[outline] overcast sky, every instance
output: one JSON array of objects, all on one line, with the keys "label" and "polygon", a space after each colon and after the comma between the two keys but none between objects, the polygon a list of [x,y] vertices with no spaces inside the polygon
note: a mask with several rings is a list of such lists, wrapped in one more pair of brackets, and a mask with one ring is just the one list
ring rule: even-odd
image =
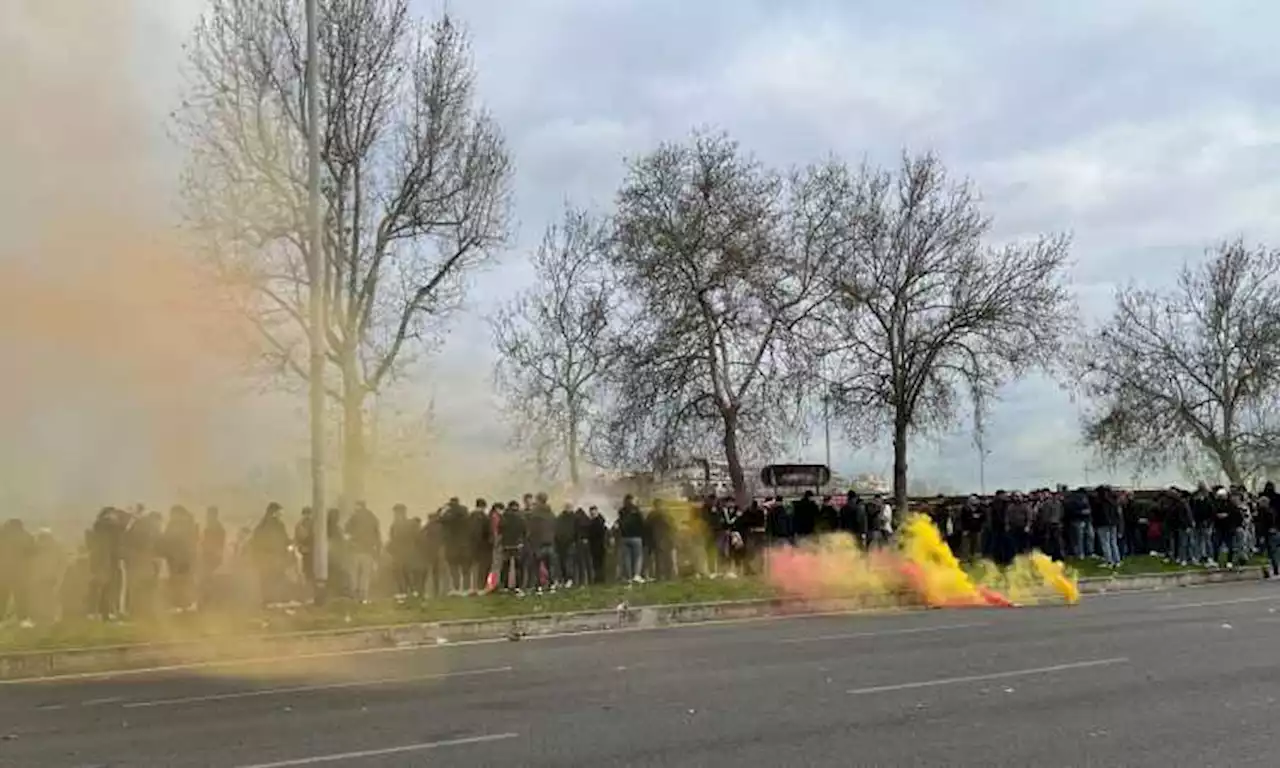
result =
[{"label": "overcast sky", "polygon": [[[892,162],[902,149],[937,150],[954,173],[974,179],[1000,239],[1061,230],[1074,234],[1074,277],[1086,319],[1105,314],[1117,283],[1168,281],[1182,262],[1227,236],[1279,242],[1280,111],[1274,96],[1280,65],[1269,53],[1280,16],[1275,3],[1151,0],[794,2],[746,0],[451,0],[447,7],[472,30],[483,100],[505,129],[516,160],[518,239],[499,265],[476,277],[469,314],[459,319],[442,356],[431,363],[437,407],[452,440],[471,447],[502,444],[488,382],[492,360],[483,312],[529,283],[524,257],[565,201],[606,208],[622,175],[624,161],[700,126],[726,130],[768,163],[783,166],[837,153],[853,161]],[[991,413],[987,489],[1103,479],[1078,442],[1079,410],[1056,384],[1035,376],[1009,386]],[[182,38],[200,7],[198,0],[143,4],[137,72],[155,85],[154,105],[160,117],[174,93]],[[915,447],[912,476],[965,491],[978,486],[978,458],[963,424],[953,434]],[[851,446],[837,439],[833,463],[839,472],[889,472],[892,458],[884,446]],[[780,459],[822,457],[821,436]],[[416,0],[418,12],[430,16],[445,6],[439,0]]]},{"label": "overcast sky", "polygon": [[[516,155],[522,242],[527,246],[566,196],[577,202],[606,206],[621,176],[623,160],[702,125],[725,129],[771,164],[800,163],[829,153],[890,163],[901,149],[936,149],[951,168],[977,182],[1000,238],[1063,230],[1074,234],[1074,275],[1086,318],[1105,314],[1117,283],[1168,281],[1185,258],[1198,258],[1208,244],[1237,235],[1275,242],[1280,232],[1280,110],[1274,97],[1280,64],[1268,54],[1280,11],[1274,3],[1153,0],[795,2],[638,0],[470,0],[448,4],[474,32],[484,98],[508,132]],[[1022,487],[1103,477],[1078,442],[1079,410],[1056,384],[1035,377],[1008,387],[991,416],[987,487]],[[978,460],[965,428],[917,448],[911,464],[915,476],[967,490],[978,485]],[[840,440],[833,452],[837,470],[889,472],[892,455],[882,447],[852,448]],[[483,372],[486,338],[481,322],[460,322],[448,355]],[[476,294],[506,294],[527,278],[512,256],[509,266],[485,277]],[[809,458],[822,457],[820,437],[807,448]],[[428,13],[441,4],[421,2]]]}]

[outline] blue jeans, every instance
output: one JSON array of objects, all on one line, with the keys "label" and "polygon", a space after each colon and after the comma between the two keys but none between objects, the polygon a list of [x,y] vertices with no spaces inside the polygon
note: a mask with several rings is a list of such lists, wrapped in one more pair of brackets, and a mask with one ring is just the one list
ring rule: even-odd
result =
[{"label": "blue jeans", "polygon": [[1069,546],[1071,557],[1082,558],[1089,556],[1089,550],[1088,539],[1091,534],[1088,530],[1088,522],[1081,520],[1075,520],[1070,523]]},{"label": "blue jeans", "polygon": [[1211,527],[1197,525],[1194,531],[1196,546],[1196,560],[1203,562],[1208,561],[1211,557],[1213,534]]},{"label": "blue jeans", "polygon": [[1273,532],[1268,535],[1266,540],[1267,546],[1267,553],[1271,564],[1272,576],[1280,575],[1280,532]]},{"label": "blue jeans", "polygon": [[621,540],[621,556],[624,579],[630,580],[642,574],[644,561],[644,550],[642,537],[626,537]]},{"label": "blue jeans", "polygon": [[1245,545],[1243,529],[1239,528],[1222,530],[1216,537],[1213,555],[1215,561],[1223,549],[1226,549],[1228,563],[1244,564],[1245,560]]},{"label": "blue jeans", "polygon": [[1118,546],[1117,535],[1117,530],[1115,526],[1098,526],[1096,530],[1098,537],[1102,557],[1104,561],[1114,565],[1119,565],[1121,561],[1121,557]]},{"label": "blue jeans", "polygon": [[1193,562],[1199,560],[1196,530],[1193,528],[1179,530],[1175,531],[1174,557],[1179,561]]},{"label": "blue jeans", "polygon": [[[551,545],[538,545],[540,546],[527,548],[524,588],[529,589],[546,586],[555,579],[558,571],[558,566],[555,548]],[[543,575],[545,571],[545,580]]]}]

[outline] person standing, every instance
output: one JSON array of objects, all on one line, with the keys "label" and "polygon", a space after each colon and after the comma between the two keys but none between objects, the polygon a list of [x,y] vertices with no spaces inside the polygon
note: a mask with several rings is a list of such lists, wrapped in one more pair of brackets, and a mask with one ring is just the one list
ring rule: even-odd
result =
[{"label": "person standing", "polygon": [[501,517],[499,534],[502,553],[499,576],[507,590],[519,591],[528,586],[524,567],[527,520],[528,512],[522,509],[519,503],[513,500],[507,506]]},{"label": "person standing", "polygon": [[24,622],[30,619],[29,607],[31,564],[35,549],[35,541],[20,519],[10,519],[0,527],[0,622],[7,617],[12,602],[12,612],[15,618]]},{"label": "person standing", "polygon": [[582,583],[576,571],[577,567],[576,545],[577,539],[577,522],[572,504],[566,502],[562,510],[556,517],[554,529],[554,544],[556,556],[557,570],[552,580],[561,586],[572,587],[575,581]]},{"label": "person standing", "polygon": [[379,520],[363,501],[357,502],[355,510],[345,526],[351,559],[353,596],[357,601],[367,604],[370,600],[373,584],[382,550],[382,543]]},{"label": "person standing", "polygon": [[289,552],[289,536],[281,516],[282,508],[280,504],[271,502],[250,537],[248,544],[251,558],[258,575],[260,599],[263,605],[268,607],[279,602],[288,570]]},{"label": "person standing", "polygon": [[414,553],[417,545],[415,532],[407,513],[407,507],[403,504],[396,504],[393,508],[393,521],[389,531],[388,553],[390,557],[396,585],[396,599],[401,600],[406,599],[415,592],[413,569]]},{"label": "person standing", "polygon": [[643,543],[645,524],[643,516],[632,495],[627,494],[619,511],[617,523],[620,557],[622,565],[622,578],[626,581],[638,583],[643,581],[644,550]]},{"label": "person standing", "polygon": [[606,567],[606,557],[608,537],[608,526],[602,514],[597,506],[593,505],[588,509],[589,522],[588,533],[588,543],[594,582],[603,583],[608,580],[608,573]]},{"label": "person standing", "polygon": [[450,498],[441,515],[445,562],[447,566],[449,593],[455,595],[465,594],[471,587],[469,576],[470,564],[473,548],[470,538],[470,524],[468,510],[462,505],[457,497]]},{"label": "person standing", "polygon": [[314,592],[316,582],[314,568],[314,530],[315,518],[311,507],[304,507],[301,512],[300,518],[294,529],[293,543],[302,571],[303,580]]},{"label": "person standing", "polygon": [[526,584],[534,585],[538,590],[548,586],[556,571],[555,538],[555,515],[552,511],[544,493],[539,493],[528,517],[527,534],[528,548],[526,552]]},{"label": "person standing", "polygon": [[168,566],[169,578],[170,605],[181,612],[195,607],[195,570],[197,566],[200,541],[199,527],[193,515],[183,506],[177,504],[171,510],[163,538],[163,554]]},{"label": "person standing", "polygon": [[128,614],[135,619],[153,618],[158,608],[158,589],[160,582],[163,521],[159,513],[151,512],[134,516],[125,533],[126,596],[125,601]]},{"label": "person standing", "polygon": [[86,535],[89,565],[89,584],[87,606],[89,615],[104,620],[114,620],[122,610],[124,570],[124,537],[127,513],[108,506],[99,512],[93,525]]},{"label": "person standing", "polygon": [[1093,514],[1094,526],[1105,565],[1117,569],[1121,564],[1118,536],[1122,527],[1123,515],[1118,494],[1108,486],[1104,485],[1097,488],[1097,504]]},{"label": "person standing", "polygon": [[[226,546],[226,531],[220,519],[219,510],[217,506],[209,506],[206,511],[206,519],[200,542],[201,583],[209,582],[222,566],[225,558]],[[310,510],[304,510],[304,514]]]}]

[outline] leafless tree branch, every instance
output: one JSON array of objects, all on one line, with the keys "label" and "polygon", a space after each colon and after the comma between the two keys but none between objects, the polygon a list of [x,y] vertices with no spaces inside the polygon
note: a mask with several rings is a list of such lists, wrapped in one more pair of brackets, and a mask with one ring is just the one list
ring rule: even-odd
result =
[{"label": "leafless tree branch", "polygon": [[[183,183],[188,223],[219,270],[252,290],[246,312],[256,319],[270,349],[289,358],[306,331],[306,302],[315,280],[306,270],[304,146],[310,130],[321,132],[325,284],[328,308],[327,354],[338,372],[349,463],[359,465],[365,397],[382,389],[414,352],[427,348],[463,298],[466,277],[505,241],[509,221],[511,164],[501,133],[488,115],[478,108],[471,52],[466,32],[447,16],[427,26],[411,18],[408,0],[320,0],[321,125],[306,124],[302,10],[300,0],[213,0],[188,47],[190,87],[176,121],[190,158]],[[295,376],[305,367],[287,363],[278,369]],[[358,465],[345,478],[358,484]]]},{"label": "leafless tree branch", "polygon": [[999,385],[1035,366],[1049,366],[1071,321],[1073,304],[1065,282],[1069,240],[1062,236],[1044,236],[1033,241],[993,249],[983,244],[992,223],[979,209],[977,194],[968,182],[953,183],[935,155],[905,156],[896,173],[865,166],[856,171],[831,171],[839,181],[840,220],[847,233],[838,259],[830,260],[821,282],[833,299],[822,306],[818,318],[831,396],[851,432],[860,435],[880,424],[889,426],[895,449],[894,486],[896,509],[904,510],[907,493],[907,446],[910,436],[954,422],[965,393],[978,408],[994,399]]},{"label": "leafless tree branch", "polygon": [[541,475],[552,476],[558,467],[566,468],[575,487],[581,482],[581,462],[598,417],[602,383],[615,362],[618,346],[614,341],[616,285],[605,258],[610,242],[609,223],[580,210],[567,209],[561,222],[550,226],[533,258],[537,282],[490,318],[498,358],[493,377],[514,425],[516,445],[533,451]]},{"label": "leafless tree branch", "polygon": [[1239,240],[1218,245],[1201,265],[1185,265],[1173,290],[1159,292],[1131,286],[1117,291],[1115,311],[1109,321],[1087,335],[1076,357],[1081,386],[1092,405],[1084,420],[1085,439],[1110,461],[1125,459],[1146,470],[1178,462],[1189,467],[1208,457],[1232,483],[1239,483],[1276,458],[1280,434],[1280,249],[1251,248]]}]

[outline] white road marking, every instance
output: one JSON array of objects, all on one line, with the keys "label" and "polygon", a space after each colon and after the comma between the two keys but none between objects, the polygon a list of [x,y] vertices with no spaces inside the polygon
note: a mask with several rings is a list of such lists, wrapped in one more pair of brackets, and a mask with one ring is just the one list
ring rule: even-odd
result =
[{"label": "white road marking", "polygon": [[487,743],[517,738],[518,734],[514,733],[497,734],[422,743],[379,749],[323,755],[266,763],[238,766],[238,768],[289,768],[365,758],[378,757],[431,750],[440,748]]},{"label": "white road marking", "polygon": [[[433,651],[450,648],[508,643],[506,637],[474,640],[452,641],[442,645],[425,643],[416,645],[314,653],[205,662],[194,662],[112,671],[74,673],[13,679],[0,679],[0,687],[11,685],[27,685],[68,681],[105,680],[170,672],[184,672],[201,669],[261,665],[301,659],[336,658],[380,654]],[[653,627],[626,627],[611,629],[560,632],[523,636],[522,641],[541,641],[590,636],[660,631],[847,616],[881,617],[891,615],[924,613],[925,609],[905,607],[891,607],[880,609],[860,609],[711,620]],[[1162,588],[1085,595],[1086,600],[1146,597],[1152,594],[1170,591]],[[1229,584],[1204,584],[1185,587],[1179,591],[1212,590]],[[1237,601],[1222,602],[1156,607],[1160,610],[1233,603]],[[405,625],[387,625],[367,628],[368,631],[399,628]],[[1279,596],[1246,599],[1246,601],[1280,600]],[[319,631],[309,634],[324,634]]]},{"label": "white road marking", "polygon": [[867,631],[851,633],[791,638],[775,641],[780,644],[795,644],[877,637],[933,633],[987,626],[989,625],[984,622],[895,629],[879,631]]},{"label": "white road marking", "polygon": [[37,710],[46,711],[55,711],[67,709],[65,704],[46,704],[44,705],[40,705],[36,707]]},{"label": "white road marking", "polygon": [[323,684],[243,691],[125,703],[122,707],[128,709],[223,701],[240,699],[365,687],[373,687],[403,683],[450,679],[503,673],[513,671],[513,666],[502,667],[423,675]]},{"label": "white road marking", "polygon": [[110,697],[86,700],[79,703],[81,707],[88,707],[99,706],[117,703],[124,701],[124,697],[118,696],[114,697]]},{"label": "white road marking", "polygon": [[1239,598],[1226,600],[1191,603],[1184,603],[1161,606],[1157,606],[1156,610],[1166,611],[1171,610],[1189,609],[1230,605],[1272,601],[1280,601],[1280,594],[1257,597]]},{"label": "white road marking", "polygon": [[1070,670],[1113,665],[1126,663],[1130,660],[1126,657],[1115,658],[1072,663],[1036,668],[1006,671],[995,673],[897,684],[854,689],[846,692],[851,695],[859,695],[934,687],[949,685],[1045,674]]}]

